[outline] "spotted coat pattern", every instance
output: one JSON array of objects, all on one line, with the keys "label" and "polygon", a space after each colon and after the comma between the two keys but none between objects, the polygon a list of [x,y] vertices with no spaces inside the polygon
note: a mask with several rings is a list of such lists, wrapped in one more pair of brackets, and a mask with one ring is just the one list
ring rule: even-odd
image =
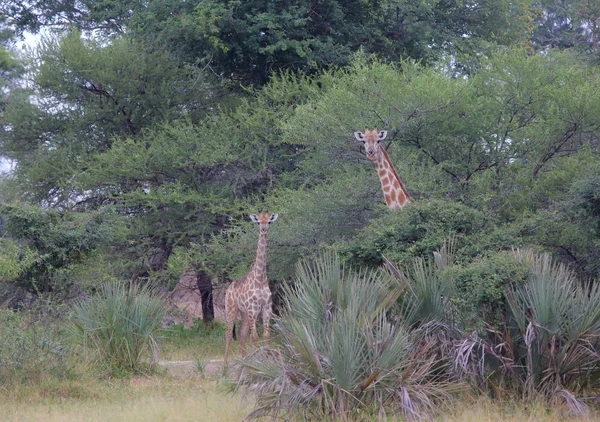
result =
[{"label": "spotted coat pattern", "polygon": [[378,131],[376,127],[372,132],[367,127],[364,133],[360,132],[355,132],[356,139],[363,142],[366,155],[368,159],[375,162],[376,168],[380,181],[384,196],[385,201],[388,207],[393,210],[400,209],[413,200],[405,188],[393,165],[385,148],[381,145],[381,141],[387,136],[387,131]]},{"label": "spotted coat pattern", "polygon": [[272,307],[271,292],[268,285],[266,270],[267,238],[269,225],[277,219],[278,214],[263,213],[250,215],[251,220],[259,224],[259,237],[256,257],[248,274],[233,281],[226,291],[225,309],[227,326],[225,354],[224,361],[226,365],[230,349],[230,345],[233,335],[233,330],[236,319],[241,319],[240,334],[240,341],[242,352],[242,357],[246,357],[246,341],[249,327],[251,331],[252,344],[256,347],[258,336],[256,325],[256,320],[262,316],[263,328],[263,337],[267,343],[270,335],[269,324],[272,313]]}]

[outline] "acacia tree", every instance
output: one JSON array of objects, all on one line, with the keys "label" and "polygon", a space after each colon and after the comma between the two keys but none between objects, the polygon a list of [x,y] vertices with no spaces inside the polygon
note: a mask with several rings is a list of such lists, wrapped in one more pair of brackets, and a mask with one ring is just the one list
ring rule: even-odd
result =
[{"label": "acacia tree", "polygon": [[[442,72],[405,63],[399,68],[360,55],[347,70],[336,72],[331,84],[324,75],[321,92],[298,106],[282,124],[281,141],[296,146],[293,158],[304,183],[289,190],[277,190],[265,197],[265,206],[280,213],[283,222],[272,233],[273,248],[269,256],[273,278],[289,276],[290,265],[300,256],[310,255],[321,247],[335,245],[346,250],[355,261],[371,264],[381,263],[383,254],[405,262],[415,255],[428,256],[441,246],[451,231],[460,239],[461,258],[468,261],[491,251],[526,245],[537,245],[575,263],[582,270],[589,266],[587,249],[588,241],[577,246],[578,231],[573,230],[574,215],[570,205],[561,203],[572,197],[571,186],[594,167],[597,157],[599,103],[595,95],[600,81],[596,69],[583,65],[574,70],[562,55],[527,55],[518,49],[507,54],[502,52],[492,57],[485,67],[467,79],[452,79]],[[352,138],[352,132],[366,126],[388,129],[391,140],[388,151],[408,189],[417,202],[411,210],[392,216],[376,205],[382,201],[376,173],[360,153],[360,148]],[[252,236],[243,229],[237,229],[214,243],[215,260],[224,266],[248,261]]]},{"label": "acacia tree", "polygon": [[[150,127],[178,120],[197,121],[209,112],[219,92],[199,70],[178,63],[166,52],[149,52],[139,45],[123,39],[105,45],[96,40],[84,39],[76,31],[61,37],[50,37],[43,40],[28,74],[30,78],[26,83],[15,82],[8,91],[0,134],[0,155],[13,159],[17,166],[3,181],[3,193],[7,201],[13,201],[16,207],[25,200],[36,206],[56,210],[56,225],[61,226],[102,209],[123,217],[122,222],[127,229],[136,229],[149,235],[136,237],[137,241],[130,245],[135,252],[116,255],[122,258],[137,256],[144,264],[143,269],[162,269],[172,247],[168,223],[147,219],[165,229],[157,232],[132,217],[148,215],[147,209],[160,210],[161,203],[149,205],[147,198],[134,204],[124,203],[118,196],[143,192],[143,181],[136,181],[136,174],[126,174],[111,185],[109,179],[89,182],[98,171],[94,164],[100,155],[111,150],[114,144],[125,138],[139,140]],[[50,286],[51,268],[67,267],[78,260],[69,254],[62,254],[61,260],[41,261],[41,266],[29,280],[45,274],[42,284]],[[16,231],[9,224],[7,233],[26,242],[36,242],[28,230]],[[120,239],[114,239],[110,248],[106,242],[104,252],[120,252],[128,237],[125,233]],[[134,260],[134,265],[125,265],[116,275],[130,276],[139,272],[139,262]],[[125,157],[135,161],[136,157]]]},{"label": "acacia tree", "polygon": [[534,43],[542,48],[550,47],[567,48],[573,48],[590,56],[597,61],[600,48],[600,5],[593,1],[583,0],[544,0],[539,2],[544,12],[539,15],[536,20],[537,25],[532,36]]},{"label": "acacia tree", "polygon": [[206,112],[209,104],[210,82],[194,69],[188,68],[175,62],[164,52],[146,53],[142,47],[124,39],[105,46],[96,41],[82,39],[77,31],[63,37],[46,39],[41,45],[31,74],[33,79],[23,87],[12,87],[7,101],[0,137],[0,150],[2,155],[15,160],[19,163],[14,175],[21,183],[30,198],[55,206],[87,205],[86,196],[73,191],[71,177],[87,165],[91,156],[109,149],[116,138],[127,136],[139,136],[144,129],[157,124],[185,117],[194,119]]},{"label": "acacia tree", "polygon": [[219,77],[246,84],[264,85],[272,74],[282,70],[313,72],[323,67],[347,65],[352,53],[360,47],[393,61],[408,56],[431,64],[444,55],[462,56],[464,64],[489,44],[508,44],[527,38],[533,9],[531,0],[485,2],[463,1],[423,1],[393,0],[373,2],[354,1],[246,1],[242,2],[198,0],[194,2],[163,0],[148,2],[136,0],[121,1],[109,0],[57,1],[37,0],[26,3],[15,0],[5,0],[2,12],[17,30],[37,32],[41,27],[60,28],[72,27],[108,36],[124,35],[171,52],[184,62],[210,66]]}]

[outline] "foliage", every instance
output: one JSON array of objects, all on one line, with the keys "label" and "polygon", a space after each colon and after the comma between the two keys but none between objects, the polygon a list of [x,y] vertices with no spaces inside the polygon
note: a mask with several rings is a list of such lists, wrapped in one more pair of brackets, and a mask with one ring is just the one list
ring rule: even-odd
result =
[{"label": "foliage", "polygon": [[[454,258],[453,251],[455,247],[454,239],[450,238],[441,248],[433,253],[434,259],[422,257],[414,257],[410,263],[404,266],[405,272],[385,257],[384,264],[394,275],[397,281],[403,288],[403,295],[399,298],[401,319],[411,328],[427,327],[429,323],[444,327],[447,333],[451,333],[455,326],[461,322],[457,315],[454,299],[457,295],[455,281],[446,276],[446,270],[452,266]],[[443,345],[439,344],[439,351],[443,351]]]},{"label": "foliage", "polygon": [[[8,158],[14,168],[0,179],[2,225],[0,269],[3,290],[79,293],[112,278],[170,286],[191,263],[223,284],[248,270],[256,245],[256,231],[245,219],[259,208],[280,212],[282,223],[274,227],[269,240],[270,286],[277,295],[292,277],[295,263],[324,250],[340,250],[348,269],[394,264],[404,290],[397,309],[386,314],[408,340],[438,345],[430,351],[443,363],[454,355],[454,370],[462,365],[479,387],[506,380],[520,391],[540,391],[548,398],[549,385],[535,374],[521,331],[510,309],[534,308],[523,295],[535,274],[535,265],[512,257],[510,249],[528,247],[568,264],[584,279],[600,275],[598,191],[598,142],[600,135],[600,73],[597,65],[597,5],[589,1],[422,1],[342,2],[170,1],[2,1],[0,23],[0,159]],[[385,147],[415,202],[393,214],[383,204],[377,174],[351,133],[375,126],[388,131]],[[7,55],[13,35],[52,27],[28,56]],[[552,379],[577,383],[556,369],[554,358],[544,351],[538,360]],[[532,371],[525,389],[520,365]],[[450,235],[455,239],[451,253],[442,248]],[[575,388],[560,387],[564,398]],[[342,393],[339,403],[354,403]],[[509,310],[507,288],[513,304]],[[512,355],[501,355],[512,346]]]},{"label": "foliage", "polygon": [[581,227],[588,229],[592,227],[595,239],[600,239],[600,167],[596,166],[592,170],[585,175],[585,177],[573,184],[572,190],[576,197],[574,208],[578,211],[577,215],[581,222]]},{"label": "foliage", "polygon": [[[222,322],[213,321],[207,324],[198,318],[193,324],[186,328],[181,324],[175,324],[164,331],[163,338],[161,342],[161,359],[168,360],[189,360],[191,355],[194,359],[203,360],[206,358],[219,358],[223,355],[226,327]],[[234,350],[238,349],[235,341],[233,345]]]},{"label": "foliage", "polygon": [[5,259],[11,259],[11,248],[13,257],[11,266],[12,276],[7,278],[16,281],[35,291],[46,292],[56,288],[68,290],[69,284],[60,286],[53,279],[58,272],[88,259],[93,253],[95,249],[106,245],[115,238],[117,233],[110,214],[102,211],[91,213],[61,213],[54,210],[26,204],[17,203],[1,206],[0,211],[4,215],[5,231],[14,240],[11,242],[7,240],[3,242],[9,248]]},{"label": "foliage", "polygon": [[46,321],[30,321],[26,315],[9,310],[1,309],[0,314],[0,381],[4,387],[8,389],[12,386],[39,382],[43,378],[47,376],[53,376],[58,378],[67,377],[72,373],[71,362],[71,348],[57,332],[56,327]]},{"label": "foliage", "polygon": [[373,2],[354,1],[300,2],[278,1],[206,1],[192,2],[160,0],[147,3],[134,0],[124,2],[89,0],[79,2],[36,0],[25,6],[19,1],[5,0],[3,11],[11,25],[19,32],[26,30],[37,32],[42,26],[66,29],[71,26],[106,37],[128,35],[137,40],[151,43],[155,48],[174,52],[179,61],[210,66],[217,75],[247,84],[264,85],[273,73],[288,69],[295,71],[314,71],[322,67],[348,65],[351,54],[361,46],[393,62],[407,56],[430,64],[444,55],[453,55],[461,59],[460,63],[470,65],[475,55],[492,44],[508,45],[528,38],[532,17],[532,1],[499,1],[474,5],[469,2],[451,1],[426,1],[417,3],[404,0]]},{"label": "foliage", "polygon": [[530,270],[526,263],[522,262],[515,258],[512,251],[501,251],[485,256],[481,256],[466,265],[452,265],[445,269],[442,276],[446,279],[451,280],[456,290],[451,299],[461,318],[460,325],[467,332],[484,332],[488,328],[501,330],[505,321],[505,313],[507,309],[505,294],[506,290],[523,284],[530,274]]},{"label": "foliage", "polygon": [[474,336],[467,338],[457,347],[457,357],[461,368],[483,380],[492,374],[513,383],[525,397],[545,397],[557,403],[563,403],[572,411],[578,414],[585,413],[588,407],[577,397],[585,388],[594,388],[597,382],[596,374],[599,366],[598,351],[600,346],[598,342],[600,309],[600,284],[591,282],[582,282],[576,279],[573,272],[563,264],[554,262],[548,254],[537,254],[531,251],[517,250],[515,254],[516,259],[529,267],[531,271],[526,283],[513,285],[507,289],[506,300],[508,305],[504,327],[485,339]]},{"label": "foliage", "polygon": [[490,216],[478,210],[457,202],[449,201],[432,200],[416,202],[404,208],[401,213],[387,213],[372,221],[356,236],[344,244],[342,251],[347,260],[357,265],[379,265],[384,257],[403,266],[407,265],[416,257],[430,257],[434,252],[442,247],[448,236],[452,236],[456,244],[455,257],[461,262],[469,261],[488,250],[509,248],[519,241],[518,234],[511,229],[496,225]]},{"label": "foliage", "polygon": [[30,248],[20,248],[18,244],[11,240],[6,238],[0,238],[0,280],[4,281],[17,279],[26,269],[35,263],[36,259],[35,253]]},{"label": "foliage", "polygon": [[8,18],[8,23],[20,33],[27,31],[36,33],[43,27],[74,27],[89,31],[102,31],[111,34],[124,31],[126,22],[133,12],[143,7],[143,3],[137,0],[124,2],[111,0],[107,1],[84,0],[77,3],[67,0],[36,0],[26,3],[19,1],[6,0],[2,4],[2,14]]},{"label": "foliage", "polygon": [[572,48],[586,55],[591,56],[591,61],[597,63],[600,58],[598,42],[600,35],[600,27],[597,19],[600,12],[600,7],[597,3],[584,0],[542,0],[541,4],[545,13],[536,16],[538,23],[532,36],[533,42],[541,48],[553,47],[558,48]]},{"label": "foliage", "polygon": [[21,186],[27,185],[27,196],[32,199],[47,202],[53,206],[71,206],[75,203],[81,206],[99,205],[87,202],[85,192],[75,191],[74,176],[86,168],[93,156],[109,149],[116,138],[135,135],[157,124],[186,117],[193,118],[205,114],[210,102],[207,96],[216,94],[208,90],[209,80],[199,70],[178,64],[165,52],[153,52],[128,40],[116,40],[108,45],[95,40],[83,39],[79,32],[74,31],[61,36],[43,38],[29,74],[32,78],[27,85],[12,86],[6,102],[0,146],[3,156],[20,161],[14,173]]},{"label": "foliage", "polygon": [[299,261],[295,282],[285,286],[285,304],[275,327],[278,334],[279,350],[263,348],[241,362],[243,370],[239,378],[239,385],[250,385],[258,396],[257,409],[252,415],[275,414],[292,410],[314,418],[335,417],[349,419],[358,415],[379,414],[380,419],[389,412],[399,412],[410,418],[423,416],[439,410],[440,401],[448,401],[453,387],[440,376],[446,364],[435,356],[434,343],[428,343],[424,337],[415,336],[401,320],[393,324],[386,315],[401,292],[392,284],[388,274],[380,271],[352,272],[344,268],[336,254],[328,253],[316,257],[313,261]]},{"label": "foliage", "polygon": [[552,262],[549,255],[535,255],[530,252],[523,252],[516,257],[532,266],[532,275],[526,284],[511,291],[507,297],[520,337],[514,338],[521,349],[516,356],[520,364],[526,364],[522,376],[525,381],[526,392],[542,392],[546,394],[557,394],[564,388],[582,388],[589,381],[594,382],[590,377],[600,363],[598,356],[600,325],[600,286],[596,283],[583,283],[576,279],[573,273],[563,264]]},{"label": "foliage", "polygon": [[[380,195],[373,187],[360,183],[364,172],[348,171],[340,174],[340,179],[310,187],[295,189],[279,189],[277,193],[266,198],[260,205],[265,208],[280,213],[281,223],[272,228],[269,235],[269,247],[268,258],[270,279],[281,280],[292,276],[295,262],[305,256],[309,256],[341,239],[349,238],[359,230],[374,213],[364,205],[365,198],[372,198]],[[256,227],[238,222],[218,237],[214,237],[210,243],[196,253],[206,262],[210,263],[218,271],[215,275],[219,276],[227,272],[230,277],[242,275],[249,267],[256,249]],[[349,185],[356,187],[348,190]]]},{"label": "foliage", "polygon": [[153,293],[149,287],[126,286],[122,281],[103,284],[99,289],[100,295],[78,303],[73,311],[71,329],[76,336],[80,344],[98,354],[106,366],[112,373],[135,372],[141,371],[144,365],[143,359],[147,352],[151,352],[153,362],[157,360],[158,347],[156,338],[162,327],[162,319],[165,313],[165,305],[162,299]]}]

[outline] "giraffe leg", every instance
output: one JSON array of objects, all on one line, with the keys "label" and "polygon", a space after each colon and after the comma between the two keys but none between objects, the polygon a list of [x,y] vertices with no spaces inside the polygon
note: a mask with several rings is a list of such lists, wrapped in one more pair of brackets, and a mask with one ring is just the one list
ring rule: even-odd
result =
[{"label": "giraffe leg", "polygon": [[248,321],[250,326],[251,332],[251,340],[254,347],[255,348],[257,347],[258,337],[258,335],[256,327],[256,320],[257,315],[253,314],[249,314],[248,317]]},{"label": "giraffe leg", "polygon": [[227,294],[225,298],[225,318],[227,322],[227,329],[225,332],[225,356],[223,360],[226,367],[227,365],[227,359],[229,356],[229,348],[233,334],[233,328],[238,311],[237,307],[234,302],[232,298]]},{"label": "giraffe leg", "polygon": [[271,304],[269,303],[263,310],[262,316],[263,328],[263,335],[265,343],[267,344],[269,343],[270,335],[270,321],[272,312],[271,309]]},{"label": "giraffe leg", "polygon": [[230,345],[233,335],[233,330],[238,311],[231,309],[230,310],[228,306],[226,310],[226,315],[227,327],[225,335],[225,348],[224,365],[227,366],[228,357],[230,349]]},{"label": "giraffe leg", "polygon": [[245,358],[247,353],[246,345],[246,341],[248,332],[248,314],[243,312],[241,314],[240,334],[239,338],[241,347],[242,358]]}]

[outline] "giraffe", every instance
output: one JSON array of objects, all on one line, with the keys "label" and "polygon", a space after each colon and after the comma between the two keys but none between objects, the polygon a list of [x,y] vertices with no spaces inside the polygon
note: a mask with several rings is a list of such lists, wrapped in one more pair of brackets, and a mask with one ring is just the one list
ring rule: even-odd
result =
[{"label": "giraffe", "polygon": [[226,367],[235,320],[240,316],[241,321],[240,334],[240,341],[242,352],[242,357],[246,357],[246,339],[249,325],[251,332],[251,340],[255,347],[259,336],[256,329],[256,319],[262,315],[263,327],[263,338],[268,342],[270,334],[269,322],[271,317],[272,309],[271,293],[268,284],[266,269],[267,237],[269,225],[278,218],[278,214],[272,214],[268,212],[253,214],[249,216],[252,221],[259,224],[259,237],[256,257],[248,274],[233,281],[227,289],[225,302],[226,320],[227,325],[224,363]]},{"label": "giraffe", "polygon": [[360,132],[355,132],[354,134],[357,140],[363,142],[367,158],[371,161],[375,161],[376,167],[387,206],[392,210],[400,209],[413,200],[406,190],[393,165],[386,150],[382,147],[381,142],[387,135],[387,131],[379,131],[375,127],[371,132],[367,127],[364,133]]}]

